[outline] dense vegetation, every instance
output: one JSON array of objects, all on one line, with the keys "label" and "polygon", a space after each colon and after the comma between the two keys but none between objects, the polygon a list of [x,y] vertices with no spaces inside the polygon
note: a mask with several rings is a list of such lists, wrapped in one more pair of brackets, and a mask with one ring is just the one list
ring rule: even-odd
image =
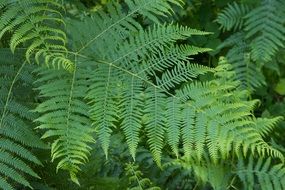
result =
[{"label": "dense vegetation", "polygon": [[222,190],[230,189],[263,190],[285,190],[285,142],[283,137],[285,124],[283,120],[285,113],[285,0],[126,0],[122,1],[92,0],[0,0],[0,185],[0,189],[9,190],[17,189],[62,190],[66,189],[103,190],[117,189]]}]

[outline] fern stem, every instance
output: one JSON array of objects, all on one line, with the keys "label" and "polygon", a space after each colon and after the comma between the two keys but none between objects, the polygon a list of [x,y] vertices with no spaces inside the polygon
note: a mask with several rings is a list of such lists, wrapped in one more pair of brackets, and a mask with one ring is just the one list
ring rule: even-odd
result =
[{"label": "fern stem", "polygon": [[[74,67],[72,79],[71,84],[69,97],[68,104],[67,112],[66,125],[67,129],[66,130],[66,137],[69,137],[69,127],[71,111],[71,104],[73,96],[74,86],[76,73],[77,69],[76,68],[77,56],[75,55]],[[67,139],[67,144],[68,146],[66,147],[70,147],[70,143],[69,138],[65,138]],[[73,163],[72,162],[72,159],[70,159],[70,155],[69,154],[67,155],[69,162]]]},{"label": "fern stem", "polygon": [[26,61],[24,61],[22,65],[19,69],[15,76],[16,77],[14,77],[9,89],[5,103],[5,105],[4,105],[2,114],[0,122],[0,127],[2,126],[4,118],[7,112],[7,108],[11,97],[12,91],[13,88],[16,82],[18,77],[20,74],[26,63]]},{"label": "fern stem", "polygon": [[234,176],[231,181],[228,187],[227,188],[227,189],[234,188],[235,190],[239,190],[233,185],[236,179],[236,176]]}]

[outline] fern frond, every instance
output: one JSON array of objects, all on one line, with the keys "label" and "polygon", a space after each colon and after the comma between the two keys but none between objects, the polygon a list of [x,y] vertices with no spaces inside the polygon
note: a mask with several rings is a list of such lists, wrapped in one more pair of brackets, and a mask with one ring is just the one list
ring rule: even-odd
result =
[{"label": "fern frond", "polygon": [[131,76],[131,80],[128,79],[127,78],[123,92],[123,96],[121,106],[123,107],[121,116],[123,119],[121,126],[123,130],[126,137],[126,140],[129,147],[130,152],[134,160],[135,160],[135,156],[137,148],[139,141],[139,133],[142,126],[143,106],[143,97],[142,99],[143,89],[142,82],[137,79]]},{"label": "fern frond", "polygon": [[85,163],[88,159],[91,148],[89,144],[95,141],[91,135],[93,131],[91,128],[90,114],[88,113],[89,107],[83,99],[87,92],[87,81],[84,76],[85,76],[84,69],[76,67],[71,74],[63,70],[46,70],[42,69],[38,72],[40,77],[38,81],[40,94],[45,100],[37,106],[36,111],[42,115],[34,121],[40,122],[40,125],[36,128],[47,130],[41,138],[54,138],[51,148],[52,161],[58,159],[57,169],[64,169],[70,171],[71,178],[74,182],[78,183],[76,176],[76,173],[80,170],[79,166]]},{"label": "fern frond", "polygon": [[[78,52],[89,52],[85,49],[94,49],[104,54],[101,55],[110,55],[110,51],[114,52],[114,49],[116,49],[118,44],[128,37],[132,33],[137,32],[142,29],[141,25],[134,19],[139,15],[146,17],[155,22],[159,22],[159,16],[164,16],[169,15],[172,11],[171,4],[175,4],[181,6],[184,1],[178,0],[167,0],[163,1],[159,0],[125,0],[128,8],[125,12],[119,3],[111,3],[107,5],[107,11],[100,10],[97,14],[92,15],[93,18],[89,19],[86,19],[86,23],[73,22],[71,25],[73,25],[71,30],[75,30],[80,33],[84,32],[84,39],[79,34],[76,40],[79,48],[76,48]],[[92,27],[95,23],[96,28]],[[80,30],[84,28],[87,30]],[[88,35],[87,31],[90,31]],[[116,45],[113,43],[116,42]]]},{"label": "fern frond", "polygon": [[157,71],[161,72],[165,70],[166,69],[173,67],[174,65],[186,62],[190,62],[188,61],[191,60],[190,56],[199,54],[200,53],[207,52],[211,50],[212,49],[206,48],[201,48],[189,45],[177,45],[173,46],[171,45],[170,47],[168,46],[162,49],[161,48],[159,53],[149,55],[149,59],[143,63],[142,68],[139,72],[140,73],[146,72],[148,74],[152,76],[154,76]]},{"label": "fern frond", "polygon": [[147,59],[149,55],[154,54],[158,54],[158,52],[168,46],[171,46],[175,41],[180,40],[184,40],[192,36],[197,35],[206,35],[211,33],[201,31],[187,27],[180,26],[171,24],[167,25],[154,25],[154,27],[150,27],[145,31],[141,30],[136,34],[130,37],[128,42],[119,47],[119,50],[113,53],[112,63],[118,63],[123,62],[125,66],[127,64],[132,65],[134,61],[135,63],[141,59]]},{"label": "fern frond", "polygon": [[237,172],[236,172],[243,183],[245,189],[253,189],[256,183],[260,189],[265,190],[281,190],[285,188],[285,172],[284,165],[282,164],[273,164],[271,158],[263,159],[265,158],[258,158],[257,163],[251,155],[247,163],[243,158],[239,160]]},{"label": "fern frond", "polygon": [[161,155],[164,142],[165,126],[165,117],[164,113],[165,107],[164,102],[166,97],[165,96],[161,91],[154,87],[149,87],[146,91],[145,110],[144,108],[145,116],[145,128],[148,139],[148,143],[151,151],[155,160],[160,167],[161,165]]},{"label": "fern frond", "polygon": [[262,73],[261,68],[257,67],[254,63],[250,61],[250,55],[248,52],[248,48],[245,43],[243,44],[239,44],[235,46],[228,52],[227,57],[230,64],[231,62],[234,72],[235,70],[236,75],[236,79],[241,82],[241,89],[245,89],[251,91],[265,85],[265,79]]},{"label": "fern frond", "polygon": [[129,182],[130,184],[128,190],[160,190],[160,188],[153,185],[149,178],[143,178],[143,173],[140,171],[138,166],[132,163],[128,163],[125,168],[126,172],[126,174],[129,178]]},{"label": "fern frond", "polygon": [[[150,80],[151,74],[156,75],[153,71],[157,71],[166,62],[170,62],[173,66],[178,59],[181,63],[189,59],[187,56],[210,50],[205,48],[198,48],[190,46],[177,46],[173,44],[178,40],[184,40],[193,35],[205,35],[209,33],[189,28],[171,24],[157,25],[149,27],[145,30],[134,20],[136,13],[148,11],[152,13],[157,8],[150,8],[162,4],[167,4],[181,1],[151,1],[152,4],[147,7],[145,3],[150,4],[149,0],[141,1],[128,1],[127,3],[133,3],[127,12],[132,11],[128,14],[123,11],[119,4],[114,3],[107,5],[107,12],[101,11],[93,15],[93,18],[86,19],[84,23],[72,22],[71,25],[72,31],[83,32],[75,28],[80,28],[89,31],[82,35],[75,35],[73,46],[76,52],[83,54],[87,58],[85,62],[90,62],[90,67],[94,69],[96,74],[89,75],[90,80],[90,84],[87,97],[90,101],[91,108],[90,112],[94,127],[97,129],[98,138],[107,157],[111,133],[120,120],[122,121],[121,126],[124,132],[132,157],[135,158],[135,154],[139,140],[138,135],[142,126],[141,120],[146,116],[146,130],[148,135],[150,148],[159,164],[160,157],[164,136],[165,129],[162,128],[161,113],[165,112],[165,108],[161,106],[166,97],[153,98],[156,94],[149,91],[149,89],[156,89],[153,91],[160,91],[158,94],[162,95],[163,88],[156,85]],[[182,65],[178,70],[181,74],[179,80],[172,80],[172,75],[167,77],[167,86],[179,83],[185,82],[183,76],[194,78],[199,74],[208,71],[206,67],[189,65],[189,72],[184,73]],[[162,60],[160,64],[155,63],[154,58],[158,59],[161,55],[159,51],[161,48],[168,56]],[[158,14],[168,12],[168,8],[158,12]],[[147,98],[144,103],[144,92]],[[90,27],[95,24],[99,28]],[[143,112],[139,108],[148,110]],[[174,51],[170,47],[176,47]],[[118,101],[121,97],[123,101]],[[157,107],[153,108],[156,103]]]},{"label": "fern frond", "polygon": [[27,48],[25,53],[27,62],[31,62],[31,57],[33,56],[38,64],[43,60],[48,67],[50,64],[54,67],[62,67],[68,70],[72,70],[73,64],[66,56],[67,50],[65,46],[66,42],[66,35],[63,30],[58,28],[58,26],[65,25],[60,12],[64,7],[56,1],[52,0],[45,1],[41,0],[34,1],[28,0],[18,0],[16,1],[5,1],[1,3],[0,28],[0,39],[2,39],[4,35],[10,35],[10,47],[13,53],[16,49],[16,48],[22,44]]},{"label": "fern frond", "polygon": [[191,63],[191,64],[184,63],[181,64],[176,64],[176,65],[173,69],[169,70],[167,70],[162,74],[161,78],[157,78],[157,84],[162,88],[168,90],[174,87],[176,86],[174,85],[180,84],[183,82],[193,81],[193,78],[197,78],[197,76],[202,75],[206,73],[213,72],[213,69],[212,69],[208,67],[196,64]]},{"label": "fern frond", "polygon": [[[173,13],[173,11],[171,5],[171,4],[175,4],[179,6],[182,6],[183,2],[184,4],[183,0],[163,0],[165,1],[157,0],[150,1],[148,0],[126,0],[126,2],[131,12],[136,11],[140,14],[146,17],[156,23],[160,23],[158,16],[162,16],[164,17],[168,16]],[[136,7],[139,5],[139,8]]]},{"label": "fern frond", "polygon": [[245,35],[242,31],[231,36],[227,39],[221,45],[221,47],[231,47],[226,56],[227,60],[231,65],[234,72],[235,72],[235,76],[234,78],[239,81],[240,81],[240,87],[241,89],[245,89],[249,91],[252,91],[264,85],[265,85],[265,80],[261,70],[260,66],[258,67],[255,63],[251,61],[250,47],[248,45],[245,40]]},{"label": "fern frond", "polygon": [[279,122],[283,120],[283,117],[279,116],[281,117],[270,118],[272,119],[266,118],[257,118],[256,122],[256,126],[255,126],[257,131],[264,137],[267,137],[270,133],[275,128]]},{"label": "fern frond", "polygon": [[172,97],[167,99],[166,112],[165,116],[166,118],[166,126],[167,139],[168,143],[178,159],[179,153],[179,148],[178,150],[180,135],[181,133],[180,128],[182,121],[183,116],[181,113],[182,106],[181,106],[179,101],[176,99]]},{"label": "fern frond", "polygon": [[109,65],[98,65],[98,67],[94,73],[94,74],[90,80],[90,84],[87,95],[86,97],[90,100],[89,104],[91,105],[90,110],[90,116],[93,121],[93,124],[97,131],[99,140],[105,153],[106,157],[108,156],[108,150],[110,142],[110,138],[112,130],[116,128],[115,122],[118,120],[119,105],[117,100],[116,102],[116,98],[118,98],[119,91],[118,86],[119,82],[117,81],[120,76],[120,72],[114,70],[114,68]]},{"label": "fern frond", "polygon": [[[156,163],[160,166],[162,151],[165,145],[169,145],[178,158],[181,153],[189,160],[195,160],[202,163],[207,156],[212,163],[217,164],[222,159],[229,159],[232,155],[237,156],[241,150],[245,156],[253,153],[257,153],[262,156],[283,157],[280,152],[272,148],[263,140],[261,135],[254,127],[255,121],[252,117],[252,112],[256,101],[245,101],[245,91],[239,90],[239,82],[233,79],[234,71],[229,70],[229,66],[224,65],[214,69],[193,64],[189,61],[189,56],[208,50],[194,47],[174,44],[179,40],[183,41],[194,35],[204,35],[209,34],[204,32],[171,24],[157,25],[150,26],[144,31],[140,24],[134,20],[135,15],[127,15],[132,8],[123,10],[118,4],[109,4],[106,12],[100,11],[82,23],[72,22],[72,30],[82,35],[74,36],[73,50],[78,53],[83,54],[83,59],[93,73],[89,72],[87,79],[89,84],[87,98],[91,106],[90,114],[100,142],[107,157],[110,143],[110,137],[116,127],[122,128],[132,157],[135,159],[136,151],[140,140],[139,136],[141,129],[145,132],[148,145]],[[213,72],[215,78],[200,82],[191,82],[191,79],[208,72]],[[177,85],[182,85],[181,89],[172,94],[169,90]],[[83,34],[76,27],[87,32]],[[177,147],[182,147],[184,151],[179,151]],[[92,25],[101,25],[94,29]],[[144,8],[140,7],[137,13]],[[228,44],[234,45],[233,41]],[[111,12],[110,17],[107,12]],[[105,24],[101,21],[105,19]]]},{"label": "fern frond", "polygon": [[39,177],[31,168],[27,163],[31,163],[41,165],[41,163],[35,155],[31,152],[31,148],[44,148],[46,147],[33,132],[31,127],[32,123],[31,121],[37,116],[29,110],[32,109],[29,107],[31,102],[27,102],[25,98],[27,98],[31,95],[27,92],[24,92],[25,96],[21,96],[21,84],[26,84],[26,90],[31,89],[31,85],[33,77],[30,73],[31,71],[31,67],[21,60],[21,57],[14,56],[8,51],[2,49],[0,52],[1,56],[0,77],[1,81],[0,90],[0,132],[1,136],[0,145],[0,159],[1,163],[0,170],[1,177],[0,182],[0,189],[13,189],[12,187],[14,183],[21,184],[24,186],[32,188],[25,176],[27,175],[39,178]]},{"label": "fern frond", "polygon": [[[283,159],[283,155],[278,150],[274,149],[267,144],[254,126],[257,124],[255,120],[251,118],[251,113],[256,101],[249,102],[242,100],[242,93],[240,94],[234,81],[226,80],[221,78],[209,83],[190,83],[177,92],[177,96],[186,104],[183,111],[185,115],[183,118],[182,133],[182,139],[185,158],[188,160],[192,157],[199,162],[208,154],[212,162],[217,163],[221,159],[227,159],[230,155],[230,153],[233,149],[237,156],[242,148],[244,156],[249,155],[249,152],[255,153],[255,152],[262,156],[266,155],[278,158]],[[220,73],[218,76],[222,76]]]},{"label": "fern frond", "polygon": [[246,15],[245,30],[247,33],[245,38],[253,38],[251,45],[252,59],[255,61],[267,62],[271,60],[273,55],[281,48],[284,47],[285,30],[284,21],[278,14],[283,11],[281,7],[285,3],[277,0],[273,0],[271,1],[263,1],[261,5],[250,12]]},{"label": "fern frond", "polygon": [[218,19],[217,17],[216,22],[220,24],[220,29],[224,31],[228,31],[233,29],[234,31],[239,30],[243,27],[244,23],[244,17],[250,10],[250,8],[245,4],[238,4],[235,2],[231,3],[233,4],[228,4],[228,6],[222,11],[218,15]]}]

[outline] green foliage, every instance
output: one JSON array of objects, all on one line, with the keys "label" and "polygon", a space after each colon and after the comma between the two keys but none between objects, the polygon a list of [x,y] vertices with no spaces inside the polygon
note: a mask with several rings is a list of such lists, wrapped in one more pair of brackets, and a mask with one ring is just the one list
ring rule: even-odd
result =
[{"label": "green foliage", "polygon": [[240,87],[241,89],[245,89],[249,91],[253,91],[258,88],[265,85],[265,80],[260,65],[256,65],[251,59],[250,55],[250,48],[248,44],[246,42],[244,38],[245,33],[242,32],[234,34],[224,41],[219,47],[219,48],[223,48],[228,47],[230,48],[226,56],[228,61],[232,66],[235,72],[235,79],[241,82]]},{"label": "green foliage", "polygon": [[71,70],[73,66],[72,62],[66,58],[67,48],[64,46],[67,41],[65,32],[60,28],[64,23],[62,16],[60,12],[63,8],[60,2],[52,0],[38,0],[34,1],[30,0],[19,0],[15,1],[3,0],[0,3],[1,16],[0,14],[0,39],[5,38],[9,38],[9,45],[12,52],[15,52],[16,48],[22,44],[26,47],[25,56],[27,61],[31,63],[31,57],[33,54],[37,63],[43,62],[47,65],[51,65],[54,67],[62,67]]},{"label": "green foliage", "polygon": [[45,99],[36,109],[36,111],[43,115],[34,120],[41,123],[37,128],[40,129],[48,129],[41,138],[57,137],[52,143],[51,152],[52,160],[61,158],[61,159],[57,166],[57,169],[66,169],[70,171],[71,178],[77,183],[75,175],[79,170],[79,165],[87,162],[88,158],[87,156],[90,152],[91,147],[87,144],[95,141],[92,136],[93,130],[90,128],[91,122],[89,118],[88,107],[87,103],[83,101],[83,99],[87,91],[87,83],[85,83],[85,79],[84,72],[75,68],[71,74],[61,70],[51,70],[41,69],[39,72],[39,77],[37,81],[39,87],[37,88],[40,92],[40,97]]},{"label": "green foliage", "polygon": [[[139,189],[212,189],[218,190],[231,189],[284,189],[284,164],[283,119],[284,102],[279,82],[285,74],[282,68],[285,58],[280,52],[284,46],[284,3],[280,0],[253,2],[247,0],[230,2],[225,0],[217,2],[212,0],[186,2],[189,8],[176,14],[177,10],[183,5],[183,0],[157,0],[91,1],[23,0],[2,0],[0,4],[0,80],[0,189],[18,189],[23,187],[39,189]],[[51,164],[46,150],[36,150],[47,147],[38,139],[38,135],[47,142],[51,150]],[[194,27],[188,26],[187,16],[194,18]],[[254,98],[265,95],[265,105]],[[70,182],[65,181],[67,173],[62,170],[68,171]],[[183,24],[173,23],[172,16]],[[228,32],[220,35],[218,23],[221,30]],[[219,47],[212,51],[208,47]],[[39,134],[32,132],[34,127]],[[36,62],[39,66],[28,64]],[[273,86],[266,85],[273,81]]]},{"label": "green foliage", "polygon": [[220,28],[221,29],[224,31],[234,30],[239,30],[243,27],[244,23],[244,16],[248,13],[250,9],[249,8],[246,4],[238,4],[235,2],[231,3],[233,4],[228,4],[228,7],[223,10],[219,15],[216,21],[221,25]]},{"label": "green foliage", "polygon": [[285,80],[283,79],[281,79],[277,84],[275,88],[275,91],[281,95],[284,95],[285,93],[285,89],[284,88],[285,84],[284,86],[285,82]]},{"label": "green foliage", "polygon": [[24,185],[22,186],[32,187],[25,176],[28,175],[39,178],[38,174],[34,172],[28,164],[28,163],[32,163],[40,165],[41,163],[34,155],[31,150],[33,148],[44,148],[45,146],[33,132],[32,130],[31,121],[37,116],[31,112],[31,102],[29,102],[30,92],[25,92],[25,89],[30,89],[33,77],[30,73],[32,68],[19,56],[13,55],[8,51],[2,49],[0,53],[1,55],[1,64],[0,77],[1,81],[0,92],[0,132],[1,136],[0,143],[0,187],[2,189],[13,189],[17,183]]},{"label": "green foliage", "polygon": [[131,164],[127,164],[126,169],[126,175],[130,176],[129,177],[129,182],[132,184],[136,184],[134,185],[130,185],[128,189],[129,190],[160,190],[160,188],[158,187],[153,187],[151,181],[147,178],[143,178],[142,175],[143,175],[141,171],[138,170],[138,166],[134,165],[130,163]]},{"label": "green foliage", "polygon": [[249,6],[246,4],[238,4],[235,2],[231,4],[221,12],[220,12],[216,21],[220,24],[220,28],[224,30],[238,30],[238,32],[229,37],[228,42],[222,43],[221,47],[229,46],[233,46],[228,52],[227,58],[228,57],[231,64],[235,65],[237,74],[242,73],[238,78],[243,82],[247,89],[254,90],[264,84],[264,77],[260,74],[262,66],[269,64],[273,61],[274,56],[284,47],[284,34],[285,29],[284,22],[284,5],[283,1],[276,0],[270,1],[265,0],[254,6]]},{"label": "green foliage", "polygon": [[284,33],[285,31],[284,20],[280,19],[284,16],[284,2],[279,0],[272,1],[263,1],[260,6],[254,9],[245,17],[246,21],[244,30],[246,31],[246,39],[253,38],[253,39],[250,45],[251,49],[252,59],[256,61],[266,62],[271,60],[272,56],[275,55],[279,48],[284,47]]},{"label": "green foliage", "polygon": [[241,159],[238,166],[237,173],[241,179],[246,189],[254,189],[254,183],[257,179],[259,188],[263,190],[271,189],[278,190],[284,189],[285,186],[284,181],[285,174],[284,165],[282,164],[274,164],[272,167],[272,160],[269,158],[265,160],[260,158],[259,158],[257,162],[254,162],[254,158],[250,157],[248,163],[243,162],[243,160]]},{"label": "green foliage", "polygon": [[[128,3],[131,14],[122,13],[118,4],[109,5],[108,11],[112,11],[111,7],[116,7],[116,9],[124,19],[123,21],[111,12],[110,14],[114,19],[106,17],[104,21],[109,20],[113,23],[111,28],[107,25],[99,31],[87,29],[90,34],[85,32],[79,36],[83,39],[74,39],[75,44],[84,40],[86,45],[77,51],[87,55],[82,56],[83,62],[90,58],[95,62],[89,67],[96,67],[96,71],[90,75],[90,84],[87,97],[90,101],[91,107],[91,117],[94,121],[93,124],[98,132],[98,138],[107,157],[110,141],[110,136],[118,121],[122,120],[122,128],[125,134],[131,155],[135,160],[135,154],[139,139],[139,133],[142,126],[142,121],[145,125],[145,130],[149,139],[148,143],[156,161],[160,164],[161,154],[165,129],[164,118],[163,114],[164,110],[163,101],[167,101],[167,96],[165,96],[165,88],[168,89],[182,82],[211,70],[202,66],[186,64],[188,60],[187,56],[208,50],[206,49],[183,45],[180,46],[172,44],[177,40],[183,40],[193,35],[203,35],[208,33],[184,27],[177,26],[172,24],[151,26],[146,30],[142,30],[140,25],[136,21],[132,19],[132,9],[139,11],[141,8],[144,15],[144,11],[145,4],[137,4],[135,9],[133,4]],[[99,14],[106,15],[100,12],[94,15],[94,19],[87,19],[83,22],[73,22],[71,28],[72,34],[79,33],[83,33],[78,28],[87,28],[95,24],[101,27]],[[125,33],[122,37],[113,34],[113,29]],[[158,82],[154,83],[148,77],[154,77]],[[176,60],[181,63],[177,67],[171,68],[176,64]],[[156,70],[162,73],[161,77],[157,76]],[[145,17],[151,17],[146,12]],[[122,40],[128,42],[123,44]],[[93,55],[90,57],[91,49]],[[151,7],[148,2],[148,9]],[[118,98],[123,98],[119,102]],[[156,7],[155,2],[152,6]],[[162,52],[157,51],[159,48]]]}]

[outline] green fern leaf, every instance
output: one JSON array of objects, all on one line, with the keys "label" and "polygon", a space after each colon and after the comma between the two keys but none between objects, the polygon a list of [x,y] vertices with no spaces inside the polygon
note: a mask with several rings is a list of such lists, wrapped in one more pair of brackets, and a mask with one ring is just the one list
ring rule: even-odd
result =
[{"label": "green fern leaf", "polygon": [[44,59],[45,64],[49,66],[51,60],[53,67],[62,67],[68,70],[72,70],[73,64],[66,56],[67,50],[65,47],[66,39],[66,35],[64,31],[56,26],[64,25],[61,13],[57,10],[62,10],[63,6],[55,0],[50,0],[46,1],[40,0],[33,1],[29,0],[23,0],[19,1],[1,1],[0,30],[0,39],[2,39],[5,34],[11,33],[10,44],[11,52],[15,52],[16,48],[22,44],[27,45],[26,56],[26,61],[31,62],[31,57],[33,54],[38,65]]},{"label": "green fern leaf", "polygon": [[143,106],[143,98],[142,100],[143,87],[141,81],[133,77],[129,81],[129,83],[125,83],[126,86],[123,92],[123,96],[121,106],[123,107],[122,110],[122,114],[121,116],[123,119],[121,126],[123,130],[126,137],[126,140],[129,147],[130,152],[134,160],[135,160],[135,156],[137,148],[139,141],[139,133],[142,126],[142,118],[143,114],[142,110]]},{"label": "green fern leaf", "polygon": [[168,90],[174,87],[176,86],[174,85],[180,84],[183,82],[187,82],[193,80],[193,78],[197,78],[200,75],[213,71],[211,68],[204,66],[203,66],[196,64],[191,63],[187,64],[180,64],[178,63],[173,69],[169,70],[168,70],[162,74],[161,78],[157,78],[157,80],[158,86],[159,86],[164,89]]},{"label": "green fern leaf", "polygon": [[281,7],[282,7],[283,2],[279,2],[278,0],[274,0],[269,2],[265,1],[258,7],[246,15],[245,30],[247,33],[245,38],[254,38],[251,44],[251,48],[252,56],[253,60],[256,61],[267,62],[271,60],[273,55],[281,48],[284,47],[284,35],[285,31],[284,20],[278,14],[283,11]]},{"label": "green fern leaf", "polygon": [[250,9],[249,8],[246,4],[238,4],[235,2],[231,3],[233,4],[228,4],[228,5],[224,10],[219,13],[218,17],[215,21],[221,25],[220,28],[221,29],[224,31],[228,31],[232,29],[235,31],[235,30],[239,30],[243,27],[244,23],[244,16],[248,13]]},{"label": "green fern leaf", "polygon": [[163,113],[164,113],[165,106],[164,105],[165,95],[156,88],[155,87],[151,87],[147,89],[146,94],[147,95],[145,105],[145,112],[146,116],[145,123],[145,128],[148,138],[148,142],[155,161],[156,161],[159,166],[161,166],[161,156],[163,145],[165,129],[165,117]]},{"label": "green fern leaf", "polygon": [[41,138],[48,138],[52,137],[55,138],[52,144],[51,149],[52,160],[60,159],[57,165],[57,169],[64,169],[70,171],[71,178],[76,182],[76,173],[80,170],[79,166],[87,162],[91,147],[87,145],[95,141],[91,135],[94,130],[89,127],[91,126],[90,115],[88,112],[89,108],[87,104],[83,100],[87,92],[87,81],[84,77],[85,71],[77,66],[71,74],[63,70],[52,70],[40,69],[39,74],[41,76],[37,82],[39,85],[40,94],[45,100],[40,104],[38,106],[35,111],[41,113],[41,116],[34,121],[40,122],[40,125],[36,128],[47,130]]},{"label": "green fern leaf", "polygon": [[94,75],[90,80],[90,86],[88,92],[87,97],[90,101],[89,104],[91,105],[90,110],[90,114],[92,121],[93,119],[93,124],[97,131],[99,140],[105,153],[106,157],[108,156],[108,152],[112,130],[116,128],[115,123],[117,121],[118,117],[119,104],[116,100],[116,96],[118,96],[118,92],[117,87],[118,84],[117,77],[120,76],[120,72],[115,71],[114,68],[108,65],[99,65]]},{"label": "green fern leaf", "polygon": [[151,76],[155,76],[156,71],[162,72],[166,69],[170,68],[177,64],[179,64],[183,62],[189,62],[189,60],[191,60],[190,56],[209,51],[212,49],[205,48],[201,48],[189,45],[181,45],[179,46],[168,46],[162,49],[161,48],[159,53],[149,55],[149,59],[143,63],[143,65],[141,69],[140,69],[138,73],[142,73],[145,72]]},{"label": "green fern leaf", "polygon": [[265,118],[257,118],[256,122],[256,126],[255,126],[257,131],[261,133],[260,134],[264,137],[267,137],[270,133],[275,128],[279,122],[283,120],[283,117],[276,117],[271,119]]},{"label": "green fern leaf", "polygon": [[179,150],[178,148],[181,130],[182,118],[183,118],[181,112],[181,107],[180,102],[176,99],[172,97],[167,99],[166,112],[166,125],[167,139],[168,143],[178,159],[179,154]]}]

